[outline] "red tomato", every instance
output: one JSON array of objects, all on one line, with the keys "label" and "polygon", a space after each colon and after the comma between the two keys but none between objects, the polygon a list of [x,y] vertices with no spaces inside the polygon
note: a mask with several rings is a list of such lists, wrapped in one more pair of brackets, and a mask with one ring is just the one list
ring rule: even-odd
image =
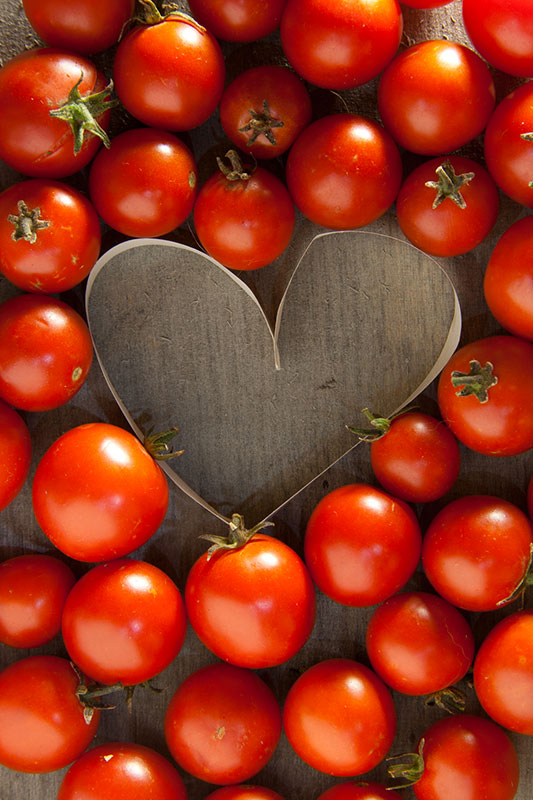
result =
[{"label": "red tomato", "polygon": [[366,635],[366,649],[372,666],[376,672],[391,688],[408,695],[422,695],[436,693],[452,685],[463,678],[470,666],[474,656],[474,639],[470,626],[458,609],[440,597],[424,592],[404,592],[388,599],[375,610],[368,624]]},{"label": "red tomato", "polygon": [[340,90],[352,88],[366,83],[376,77],[390,61],[398,50],[403,28],[403,22],[400,7],[396,0],[294,0],[288,0],[282,15],[280,29],[282,47],[289,62],[300,75],[311,83],[324,88]]},{"label": "red tomato", "polygon": [[533,344],[513,336],[492,336],[469,343],[457,350],[441,373],[438,384],[438,402],[442,416],[458,439],[468,447],[483,454],[495,456],[516,455],[533,447],[533,417],[531,410],[533,403]]},{"label": "red tomato", "polygon": [[270,789],[258,786],[245,785],[239,786],[228,786],[217,789],[208,795],[206,800],[285,800],[278,793]]},{"label": "red tomato", "polygon": [[457,499],[448,504],[434,517],[425,534],[422,550],[422,560],[424,571],[436,591],[452,604],[471,611],[490,611],[508,603],[527,575],[530,561],[533,538],[533,527],[527,517],[517,506],[503,499],[486,495],[472,495]]},{"label": "red tomato", "polygon": [[463,0],[462,7],[463,22],[467,33],[475,48],[490,64],[503,72],[522,77],[533,77],[533,0]]},{"label": "red tomato", "polygon": [[485,62],[472,50],[458,43],[446,40],[431,40],[418,43],[401,52],[382,73],[378,88],[378,108],[385,127],[398,144],[413,152],[428,155],[446,154],[463,146],[483,131],[494,108],[495,90],[491,74]]},{"label": "red tomato", "polygon": [[68,594],[75,582],[74,574],[66,564],[54,557],[42,554],[29,554],[8,559],[0,564],[0,641],[4,644],[20,648],[28,648],[40,646],[52,640],[60,631],[63,608]]},{"label": "red tomato", "polygon": [[63,768],[78,758],[91,742],[98,728],[100,712],[96,710],[90,722],[85,721],[83,707],[75,693],[79,683],[77,674],[68,660],[54,656],[30,656],[17,661],[0,672],[0,763],[19,772],[44,773]]},{"label": "red tomato", "polygon": [[402,166],[399,151],[390,136],[377,122],[355,114],[341,113],[326,116],[307,126],[294,143],[289,152],[286,170],[287,185],[294,201],[302,213],[316,224],[335,229],[350,229],[364,226],[381,216],[393,203],[401,184]]},{"label": "red tomato", "polygon": [[22,294],[0,303],[0,397],[17,408],[29,411],[45,411],[64,405],[80,390],[85,381],[92,362],[93,350],[91,337],[86,323],[76,311],[66,304],[51,297],[34,294]]},{"label": "red tomato", "polygon": [[192,210],[197,188],[197,168],[192,153],[184,143],[171,133],[150,128],[141,128],[123,132],[114,138],[109,149],[101,151],[92,164],[89,179],[89,188],[92,201],[101,218],[115,230],[132,237],[158,237],[170,232],[182,224]]},{"label": "red tomato", "polygon": [[466,253],[478,245],[488,236],[496,221],[499,208],[499,194],[494,182],[486,170],[478,162],[459,156],[431,159],[415,168],[402,184],[396,202],[396,214],[399,225],[405,235],[413,244],[429,254],[442,257],[450,257]]},{"label": "red tomato", "polygon": [[50,180],[34,179],[15,184],[0,194],[0,271],[9,281],[25,291],[52,294],[67,290],[78,284],[86,277],[99,256],[101,241],[100,221],[92,205],[81,193],[66,184]]},{"label": "red tomato", "polygon": [[253,672],[223,663],[216,663],[202,668],[189,675],[176,690],[167,709],[164,728],[167,745],[173,757],[181,767],[194,776],[212,784],[222,785],[239,783],[253,776],[265,766],[273,754],[281,734],[281,712],[273,693],[258,675]]},{"label": "red tomato", "polygon": [[25,482],[29,472],[31,462],[32,444],[28,427],[20,415],[0,399],[0,511],[6,507],[18,494]]},{"label": "red tomato", "polygon": [[41,39],[51,46],[66,49],[77,53],[88,54],[100,52],[110,47],[117,42],[125,24],[133,15],[135,0],[115,0],[111,3],[106,0],[77,0],[76,4],[67,0],[22,0],[24,11],[31,25]]},{"label": "red tomato", "polygon": [[126,800],[146,798],[153,800],[187,800],[187,793],[182,779],[177,771],[168,760],[151,748],[138,744],[122,742],[112,742],[97,746],[84,754],[71,766],[61,782],[56,800],[102,800],[107,797],[116,800]]},{"label": "red tomato", "polygon": [[339,658],[322,661],[308,669],[293,684],[287,696],[283,712],[284,730],[292,747],[302,760],[314,768],[330,775],[343,776],[359,775],[372,769],[384,759],[394,739],[396,727],[396,716],[392,697],[382,681],[367,667],[352,660]]},{"label": "red tomato", "polygon": [[480,646],[474,664],[474,687],[478,698],[486,713],[499,724],[506,728],[522,734],[533,735],[533,610],[523,610],[510,615],[497,623],[491,630]]},{"label": "red tomato", "polygon": [[263,0],[259,3],[255,0],[190,0],[188,4],[193,16],[215,36],[220,39],[235,42],[251,42],[264,37],[274,32],[278,27],[286,0]]},{"label": "red tomato", "polygon": [[106,77],[87,59],[69,52],[50,48],[40,48],[22,52],[4,64],[0,71],[0,158],[16,170],[28,176],[58,179],[73,174],[87,165],[101,145],[101,138],[90,128],[82,129],[83,139],[79,151],[75,152],[76,142],[69,123],[61,118],[51,116],[51,111],[59,109],[66,104],[73,89],[87,103],[94,108],[94,116],[105,140],[112,103],[107,99],[88,100],[90,95],[99,95],[106,87]]},{"label": "red tomato", "polygon": [[158,528],[165,516],[168,504],[168,487],[164,473],[135,436],[119,427],[105,423],[88,423],[69,430],[57,439],[46,452],[37,466],[33,482],[33,507],[38,524],[56,547],[72,558],[90,562],[109,560],[126,555],[144,544]]},{"label": "red tomato", "polygon": [[137,119],[146,125],[172,131],[182,131],[194,128],[207,120],[217,107],[224,87],[225,75],[225,65],[223,55],[217,40],[191,17],[179,12],[172,12],[152,24],[141,24],[129,31],[121,41],[114,57],[113,72],[117,94],[124,107]]},{"label": "red tomato", "polygon": [[270,65],[250,68],[239,75],[226,87],[220,102],[219,111],[222,128],[234,145],[258,158],[274,158],[284,153],[311,120],[311,102],[309,93],[301,80],[288,68],[277,65]]},{"label": "red tomato", "polygon": [[304,547],[306,563],[313,579],[321,591],[336,602],[350,606],[370,606],[381,602],[402,588],[412,575],[419,561],[421,545],[421,532],[414,513],[405,503],[370,485],[358,483],[340,487],[328,493],[313,510],[306,527]]},{"label": "red tomato", "polygon": [[316,800],[401,800],[400,795],[393,791],[388,787],[374,782],[356,783],[352,781],[345,781],[345,782],[332,786],[320,795]]},{"label": "red tomato", "polygon": [[528,339],[533,339],[533,217],[529,216],[514,222],[499,239],[491,254],[485,273],[483,287],[485,299],[492,314],[505,329],[514,335]]}]

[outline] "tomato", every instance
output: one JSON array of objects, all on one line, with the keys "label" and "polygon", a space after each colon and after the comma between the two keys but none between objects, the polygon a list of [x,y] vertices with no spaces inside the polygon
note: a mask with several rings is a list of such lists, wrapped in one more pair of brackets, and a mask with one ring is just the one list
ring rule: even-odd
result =
[{"label": "tomato", "polygon": [[209,178],[199,191],[194,208],[194,224],[199,241],[208,253],[226,267],[241,270],[251,270],[263,267],[275,260],[287,247],[292,237],[295,221],[295,211],[290,195],[281,181],[266,169],[257,166],[250,172],[244,171],[233,150],[226,153],[231,160],[232,170],[220,161],[221,169]]},{"label": "tomato", "polygon": [[533,77],[533,0],[463,0],[462,7],[463,22],[467,33],[474,47],[491,65],[504,72],[516,76]]},{"label": "tomato", "polygon": [[350,659],[337,658],[322,661],[307,669],[292,686],[287,695],[283,711],[283,726],[289,742],[301,759],[314,768],[330,775],[343,776],[359,775],[372,769],[384,759],[394,739],[396,727],[396,715],[392,697],[380,678],[367,667]]},{"label": "tomato", "polygon": [[407,695],[423,695],[439,692],[462,679],[471,665],[474,655],[474,640],[471,628],[461,613],[452,605],[439,596],[423,592],[408,591],[389,598],[375,610],[368,624],[366,635],[366,648],[373,670],[392,688]]},{"label": "tomato", "polygon": [[282,47],[289,62],[302,77],[314,85],[324,88],[342,90],[362,85],[376,77],[390,61],[398,50],[403,28],[403,22],[400,7],[397,0],[295,0],[288,0],[282,15],[280,29]]},{"label": "tomato", "polygon": [[317,800],[401,800],[400,795],[381,784],[373,782],[357,783],[350,781],[345,782],[334,785],[318,796]]},{"label": "tomato", "polygon": [[220,39],[235,42],[253,42],[274,32],[279,26],[281,16],[286,0],[264,0],[259,3],[255,0],[190,0],[188,4],[193,16],[215,36]]},{"label": "tomato", "polygon": [[115,230],[132,237],[157,237],[170,232],[182,224],[192,211],[197,187],[197,168],[192,154],[188,147],[173,134],[150,128],[140,128],[123,132],[114,138],[109,149],[101,151],[92,163],[89,179],[89,189],[92,202],[102,219]]},{"label": "tomato", "polygon": [[30,434],[26,423],[18,413],[0,399],[0,511],[10,504],[22,488],[28,475],[31,463],[32,445]]},{"label": "tomato", "polygon": [[0,642],[13,647],[28,648],[40,646],[52,640],[60,631],[63,608],[68,594],[75,582],[74,574],[68,566],[57,558],[42,554],[29,554],[15,557],[0,563]]},{"label": "tomato", "polygon": [[197,127],[209,118],[217,106],[224,88],[225,74],[225,63],[219,44],[212,34],[187,15],[179,12],[171,12],[166,16],[157,18],[153,24],[141,24],[130,30],[120,42],[114,58],[113,69],[116,91],[124,107],[139,121],[152,127],[172,131],[183,131]]},{"label": "tomato", "polygon": [[75,310],[63,302],[48,296],[32,294],[22,294],[0,303],[0,397],[17,408],[27,411],[45,411],[64,405],[80,390],[86,379],[92,362],[93,350],[91,337],[86,323]]},{"label": "tomato", "polygon": [[182,779],[177,771],[168,760],[151,748],[138,744],[126,742],[110,742],[96,747],[85,753],[69,768],[60,785],[56,800],[129,800],[133,797],[141,799],[145,797],[151,800],[187,800],[187,793]]},{"label": "tomato", "polygon": [[36,469],[33,482],[33,506],[36,519],[43,531],[57,548],[76,560],[92,562],[108,560],[126,555],[145,543],[157,529],[165,516],[168,504],[168,487],[164,473],[136,437],[119,427],[105,423],[87,423],[71,429],[58,438],[45,453]]},{"label": "tomato", "polygon": [[258,786],[245,785],[239,786],[228,786],[217,789],[208,795],[206,800],[284,800],[278,793],[270,789]]},{"label": "tomato", "polygon": [[273,693],[263,680],[254,672],[223,663],[217,663],[200,668],[188,676],[176,690],[167,708],[164,726],[166,742],[173,757],[181,767],[194,776],[212,784],[224,785],[240,783],[258,773],[271,758],[281,736],[281,712]]},{"label": "tomato", "polygon": [[250,68],[239,75],[226,87],[220,102],[219,111],[222,128],[234,145],[260,159],[274,158],[284,153],[311,120],[311,102],[309,93],[302,81],[288,68],[278,65],[269,65]]},{"label": "tomato", "polygon": [[468,447],[480,453],[495,456],[515,455],[526,451],[533,446],[533,416],[530,412],[533,404],[533,344],[513,336],[492,336],[469,343],[457,350],[441,373],[438,383],[438,404],[443,418],[460,441]]},{"label": "tomato", "polygon": [[402,166],[399,151],[392,139],[378,123],[368,118],[348,113],[328,115],[308,125],[290,149],[286,169],[287,185],[295,203],[303,214],[316,224],[338,230],[362,227],[380,217],[393,203],[401,184]]},{"label": "tomato", "polygon": [[486,64],[474,51],[459,43],[446,40],[429,40],[415,44],[400,53],[383,72],[378,85],[378,106],[383,124],[398,144],[412,152],[428,155],[442,155],[460,148],[483,131],[494,108],[495,90],[491,74]]},{"label": "tomato", "polygon": [[514,613],[500,621],[491,629],[479,648],[474,665],[474,687],[478,698],[486,713],[500,725],[518,733],[529,735],[533,735],[533,610],[522,610]]},{"label": "tomato", "polygon": [[31,25],[41,39],[50,46],[66,49],[76,53],[89,54],[100,52],[112,46],[117,42],[125,24],[133,15],[135,0],[114,0],[111,4],[105,0],[79,0],[75,3],[65,0],[22,0],[23,9]]},{"label": "tomato", "polygon": [[527,517],[517,506],[503,499],[487,495],[470,495],[455,500],[447,505],[434,517],[425,534],[422,550],[422,564],[427,577],[438,593],[451,603],[461,608],[473,611],[487,611],[495,609],[510,602],[526,577],[529,567],[533,537],[533,527]]},{"label": "tomato", "polygon": [[79,283],[86,277],[99,256],[101,241],[100,222],[92,205],[81,193],[66,184],[46,179],[34,179],[15,184],[0,194],[0,271],[9,281],[25,291],[52,294],[68,290]]},{"label": "tomato", "polygon": [[[16,170],[28,176],[59,179],[73,174],[88,164],[107,137],[110,113],[113,102],[101,94],[106,88],[106,77],[86,58],[69,52],[51,48],[37,48],[20,53],[5,63],[0,70],[0,158]],[[66,120],[50,113],[63,107],[70,100],[83,108],[76,113],[85,119],[77,138]],[[91,115],[98,124],[100,133],[96,134],[90,121]],[[87,121],[87,109],[92,110]]]},{"label": "tomato", "polygon": [[304,546],[305,560],[312,577],[321,591],[336,602],[350,606],[363,607],[380,603],[403,587],[412,575],[419,561],[421,545],[421,532],[414,513],[405,503],[372,486],[362,483],[354,483],[335,489],[323,497],[314,509],[306,526]]},{"label": "tomato", "polygon": [[399,225],[405,235],[413,244],[429,254],[442,257],[456,256],[468,252],[478,245],[488,236],[496,221],[499,208],[499,194],[494,182],[486,170],[477,162],[461,156],[430,159],[413,170],[401,186],[396,202],[396,214]]},{"label": "tomato", "polygon": [[98,728],[100,712],[95,711],[90,721],[85,720],[83,707],[75,693],[79,683],[77,674],[68,660],[56,656],[36,655],[18,660],[0,672],[0,763],[19,772],[44,773],[63,768],[79,757],[92,741]]}]

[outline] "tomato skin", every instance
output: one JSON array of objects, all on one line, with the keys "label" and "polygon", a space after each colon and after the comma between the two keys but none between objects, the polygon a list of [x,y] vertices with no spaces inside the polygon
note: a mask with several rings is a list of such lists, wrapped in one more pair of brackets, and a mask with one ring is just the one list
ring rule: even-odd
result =
[{"label": "tomato skin", "polygon": [[31,462],[32,446],[31,438],[28,427],[20,415],[4,401],[0,400],[0,511],[9,505],[18,494],[25,482],[29,472]]},{"label": "tomato skin", "polygon": [[304,546],[305,561],[313,579],[321,591],[336,602],[349,606],[362,607],[374,605],[381,602],[402,588],[412,575],[420,559],[421,541],[420,527],[412,510],[403,502],[370,485],[357,483],[343,486],[328,493],[315,507],[306,526]]},{"label": "tomato skin", "polygon": [[332,786],[320,795],[316,800],[401,800],[400,795],[381,784],[372,782],[361,784],[350,781],[346,781]]},{"label": "tomato skin", "polygon": [[84,320],[75,310],[63,302],[44,295],[22,294],[0,303],[0,397],[15,407],[27,411],[46,411],[64,405],[80,390],[86,379],[92,363],[93,351],[91,336]]},{"label": "tomato skin", "polygon": [[72,558],[88,562],[105,561],[126,555],[139,547],[152,536],[163,520],[168,506],[168,486],[164,474],[136,437],[119,427],[105,423],[88,423],[69,430],[55,441],[46,452],[36,468],[33,483],[33,507],[36,519],[42,530],[57,548]]},{"label": "tomato skin", "polygon": [[164,726],[166,742],[173,757],[182,768],[197,778],[213,784],[224,785],[241,783],[259,772],[271,758],[281,736],[281,712],[273,693],[256,673],[223,663],[216,663],[202,668],[189,675],[177,689],[168,706]]},{"label": "tomato skin", "polygon": [[363,227],[381,216],[393,203],[401,184],[402,166],[399,151],[389,134],[375,121],[354,114],[343,113],[326,116],[308,125],[296,140],[289,151],[286,169],[286,178],[289,191],[296,205],[307,218],[319,225],[338,230]]},{"label": "tomato skin", "polygon": [[79,681],[74,669],[67,659],[54,656],[41,656],[37,655],[20,659],[0,672],[0,763],[18,772],[41,773],[54,771],[70,764],[88,747],[95,735],[99,724],[100,712],[96,710],[89,724],[85,721],[82,706],[75,694]]},{"label": "tomato skin", "polygon": [[214,35],[219,39],[235,42],[251,42],[264,37],[274,32],[279,26],[282,12],[287,0],[265,0],[261,2],[254,0],[190,0],[189,5],[192,15]]},{"label": "tomato skin", "polygon": [[495,90],[491,74],[484,61],[472,50],[458,43],[446,40],[428,40],[416,44],[401,52],[384,70],[378,85],[378,109],[385,127],[399,145],[414,153],[437,156],[454,151],[467,143],[483,131],[494,108]]},{"label": "tomato skin", "polygon": [[491,65],[504,72],[515,76],[528,77],[533,76],[533,3],[529,0],[482,0],[463,0],[462,7],[463,22],[467,33],[475,48]]},{"label": "tomato skin", "polygon": [[281,795],[274,791],[264,787],[248,785],[243,785],[239,786],[228,786],[217,789],[208,795],[206,800],[284,800]]},{"label": "tomato skin", "polygon": [[66,564],[58,559],[44,554],[29,554],[11,558],[0,563],[0,642],[11,647],[30,648],[42,645],[52,640],[60,631],[63,608],[68,594],[75,582],[74,574]]},{"label": "tomato skin", "polygon": [[307,669],[294,683],[288,693],[283,710],[283,725],[290,744],[303,761],[322,772],[340,777],[359,775],[370,770],[383,760],[393,742],[396,726],[396,713],[391,695],[379,677],[364,665],[350,659],[337,658],[322,661]]}]

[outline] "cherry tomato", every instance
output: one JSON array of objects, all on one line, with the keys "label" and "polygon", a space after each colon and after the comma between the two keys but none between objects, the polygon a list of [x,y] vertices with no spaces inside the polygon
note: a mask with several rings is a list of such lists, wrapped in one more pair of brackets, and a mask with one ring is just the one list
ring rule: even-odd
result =
[{"label": "cherry tomato", "polygon": [[32,444],[28,427],[20,415],[3,401],[0,401],[0,511],[10,504],[22,488],[28,475],[31,462]]},{"label": "cherry tomato", "polygon": [[499,208],[499,194],[494,182],[486,170],[478,163],[471,159],[459,156],[432,159],[415,168],[401,186],[396,202],[396,214],[399,225],[405,235],[413,244],[429,254],[442,257],[450,257],[466,253],[478,245],[488,236],[496,221]]},{"label": "cherry tomato", "polygon": [[54,442],[39,462],[33,479],[33,506],[37,522],[55,546],[72,558],[91,562],[108,560],[126,555],[145,543],[158,528],[165,516],[168,504],[168,487],[164,473],[135,436],[119,427],[105,423],[88,423],[69,430]]},{"label": "cherry tomato", "polygon": [[516,76],[533,77],[533,0],[463,0],[462,7],[463,22],[467,33],[474,47],[491,65],[504,72]]},{"label": "cherry tomato", "polygon": [[480,453],[495,456],[517,455],[533,447],[533,416],[530,412],[533,405],[533,344],[513,336],[492,336],[469,343],[457,350],[441,373],[438,384],[438,404],[443,418],[459,440],[468,447]]},{"label": "cherry tomato", "polygon": [[235,42],[252,42],[269,35],[279,27],[281,15],[287,0],[264,0],[259,3],[255,0],[191,0],[188,4],[193,16],[215,36],[220,39]]},{"label": "cherry tomato", "polygon": [[101,151],[92,163],[89,179],[89,189],[92,202],[102,219],[115,230],[132,237],[157,237],[170,232],[182,224],[192,210],[197,188],[197,168],[192,153],[184,143],[171,133],[150,128],[141,128],[123,132],[114,138],[109,149]]},{"label": "cherry tomato", "polygon": [[75,582],[74,574],[68,566],[57,558],[42,554],[27,554],[8,559],[0,564],[0,641],[4,644],[20,648],[30,648],[42,645],[52,640],[60,631],[63,608],[68,594]]},{"label": "cherry tomato", "polygon": [[403,28],[403,21],[398,0],[354,0],[348,3],[343,0],[288,0],[282,15],[280,29],[282,47],[289,62],[300,75],[314,85],[330,89],[343,90],[362,85],[376,77],[390,61],[398,50]]},{"label": "cherry tomato", "polygon": [[33,294],[22,294],[0,303],[0,397],[17,408],[28,411],[45,411],[64,405],[80,390],[86,379],[92,362],[93,350],[91,337],[86,323],[75,310],[63,302],[48,296]]},{"label": "cherry tomato", "polygon": [[428,155],[442,155],[455,150],[467,143],[483,131],[494,108],[495,90],[491,74],[486,64],[474,51],[459,43],[446,40],[429,40],[415,44],[400,53],[383,72],[378,87],[378,106],[383,124],[398,144],[412,152]]},{"label": "cherry tomato", "polygon": [[318,796],[317,800],[401,800],[400,795],[384,785],[373,782],[356,783],[352,781],[345,781],[345,782],[334,785]]},{"label": "cherry tomato", "polygon": [[533,527],[527,517],[517,506],[503,499],[487,495],[470,495],[454,500],[443,508],[434,518],[427,529],[422,546],[422,560],[424,571],[436,591],[452,604],[471,611],[489,611],[508,604],[525,578],[529,567],[533,537]]},{"label": "cherry tomato", "polygon": [[0,763],[19,772],[44,773],[63,768],[79,757],[92,741],[98,728],[100,712],[96,710],[89,722],[84,717],[84,709],[76,695],[79,679],[73,667],[68,660],[55,656],[37,655],[21,659],[13,663],[0,672]]},{"label": "cherry tomato", "polygon": [[240,786],[227,786],[217,789],[208,795],[206,800],[285,800],[277,792],[263,787],[250,785],[242,785]]},{"label": "cherry tomato", "polygon": [[99,256],[101,241],[100,222],[92,205],[81,193],[66,184],[51,180],[35,179],[15,184],[0,194],[0,271],[9,281],[25,291],[52,294],[68,290],[79,283],[86,277]]},{"label": "cherry tomato", "polygon": [[222,128],[234,145],[258,158],[274,158],[284,153],[311,120],[311,102],[309,93],[301,80],[288,68],[278,65],[269,65],[250,68],[239,75],[226,87],[220,102],[219,111]]},{"label": "cherry tomato", "polygon": [[253,776],[263,768],[273,755],[281,734],[281,712],[273,693],[259,676],[253,672],[223,663],[216,663],[199,669],[188,676],[177,689],[167,708],[164,727],[167,745],[173,757],[181,767],[194,776],[212,784],[222,785],[239,783]]},{"label": "cherry tomato", "polygon": [[283,726],[290,744],[303,761],[324,773],[339,776],[350,776],[359,775],[372,769],[384,759],[394,739],[396,727],[396,715],[392,697],[380,678],[367,667],[350,659],[337,658],[322,661],[307,669],[294,683],[288,693],[283,710]]},{"label": "cherry tomato", "polygon": [[316,506],[307,523],[304,546],[305,560],[313,579],[321,591],[335,601],[344,605],[362,607],[380,603],[404,586],[412,575],[419,561],[421,545],[421,532],[414,513],[405,503],[368,484],[358,483],[343,486],[328,493]]},{"label": "cherry tomato", "polygon": [[290,149],[286,169],[286,179],[290,194],[301,212],[316,224],[335,229],[350,229],[364,226],[381,216],[393,203],[401,184],[402,166],[399,151],[388,133],[375,121],[350,113],[328,115],[308,125]]}]

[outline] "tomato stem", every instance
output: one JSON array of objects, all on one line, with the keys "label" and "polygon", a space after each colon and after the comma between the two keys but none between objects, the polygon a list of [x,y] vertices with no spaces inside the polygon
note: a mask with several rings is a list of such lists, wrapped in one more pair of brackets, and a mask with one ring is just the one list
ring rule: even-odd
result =
[{"label": "tomato stem", "polygon": [[387,417],[380,416],[374,414],[367,408],[362,409],[361,413],[363,413],[370,422],[371,428],[359,428],[352,426],[346,425],[347,429],[354,434],[362,441],[375,441],[386,435],[390,429],[393,420],[402,415],[414,409],[416,406],[409,406]]},{"label": "tomato stem", "polygon": [[169,460],[175,457],[182,455],[184,451],[183,449],[178,451],[172,449],[170,443],[175,437],[179,431],[178,426],[174,426],[167,430],[155,433],[152,433],[153,428],[148,431],[144,438],[143,443],[144,447],[155,460]]},{"label": "tomato stem", "polygon": [[460,713],[464,712],[466,705],[466,699],[464,693],[455,687],[451,686],[431,694],[424,701],[426,706],[435,706],[451,714]]},{"label": "tomato stem", "polygon": [[108,110],[118,105],[118,100],[110,97],[114,87],[112,79],[102,91],[82,97],[79,91],[79,87],[84,77],[82,73],[79,79],[69,92],[68,101],[58,108],[50,111],[50,116],[61,119],[70,125],[74,139],[74,153],[78,154],[83,144],[85,131],[97,136],[101,139],[106,148],[110,148],[110,140],[105,130],[101,127],[96,118]]},{"label": "tomato stem", "polygon": [[506,605],[512,602],[516,599],[521,596],[523,602],[526,589],[533,584],[533,575],[531,568],[533,561],[533,542],[530,546],[528,562],[523,576],[517,585],[508,596],[497,603],[498,607]]},{"label": "tomato stem", "polygon": [[437,193],[431,208],[436,209],[442,202],[448,198],[460,208],[465,209],[467,205],[460,191],[461,188],[472,180],[475,176],[475,172],[470,172],[457,175],[450,161],[446,160],[443,164],[439,165],[436,169],[438,180],[425,182],[425,186],[429,188],[435,189]]},{"label": "tomato stem", "polygon": [[272,131],[273,128],[284,127],[284,121],[272,117],[268,103],[265,98],[263,101],[263,109],[260,113],[253,109],[249,109],[250,119],[247,124],[239,129],[239,132],[246,132],[251,131],[251,134],[246,145],[251,146],[261,134],[265,136],[269,143],[275,146],[277,141]]},{"label": "tomato stem", "polygon": [[405,753],[389,757],[385,761],[391,761],[397,759],[408,759],[397,764],[387,767],[388,774],[394,779],[404,779],[403,783],[388,788],[395,789],[408,788],[418,781],[422,776],[424,769],[424,761],[422,753],[424,744],[423,738],[419,743],[418,751],[413,753]]},{"label": "tomato stem", "polygon": [[139,24],[148,26],[162,23],[170,19],[170,18],[183,21],[192,24],[199,32],[205,32],[206,29],[202,26],[190,15],[182,11],[179,7],[177,3],[169,2],[162,4],[163,12],[162,14],[153,0],[136,0],[140,6],[139,13],[134,16],[131,21]]},{"label": "tomato stem", "polygon": [[487,361],[483,368],[478,360],[473,359],[469,362],[470,366],[470,373],[464,373],[457,370],[452,371],[451,376],[451,382],[454,387],[463,387],[460,391],[456,392],[456,396],[465,396],[474,395],[480,403],[485,403],[489,400],[488,390],[498,382],[497,376],[493,375],[493,364]]},{"label": "tomato stem", "polygon": [[229,522],[229,532],[227,536],[221,536],[213,534],[203,534],[198,537],[213,543],[207,552],[207,559],[209,560],[213,554],[221,550],[232,550],[239,549],[245,545],[257,533],[263,528],[269,526],[274,526],[273,522],[267,521],[259,523],[252,528],[248,530],[245,525],[243,516],[235,512]]},{"label": "tomato stem", "polygon": [[40,208],[29,209],[24,201],[21,200],[17,202],[18,215],[8,215],[8,221],[14,225],[14,230],[11,235],[14,241],[24,240],[32,244],[37,241],[37,232],[42,229],[48,228],[52,223],[46,220],[40,219]]},{"label": "tomato stem", "polygon": [[216,157],[217,165],[228,181],[249,180],[251,176],[251,173],[245,171],[240,158],[236,151],[231,149],[226,152],[225,156],[230,162],[231,167],[229,167],[224,163],[220,157]]}]

